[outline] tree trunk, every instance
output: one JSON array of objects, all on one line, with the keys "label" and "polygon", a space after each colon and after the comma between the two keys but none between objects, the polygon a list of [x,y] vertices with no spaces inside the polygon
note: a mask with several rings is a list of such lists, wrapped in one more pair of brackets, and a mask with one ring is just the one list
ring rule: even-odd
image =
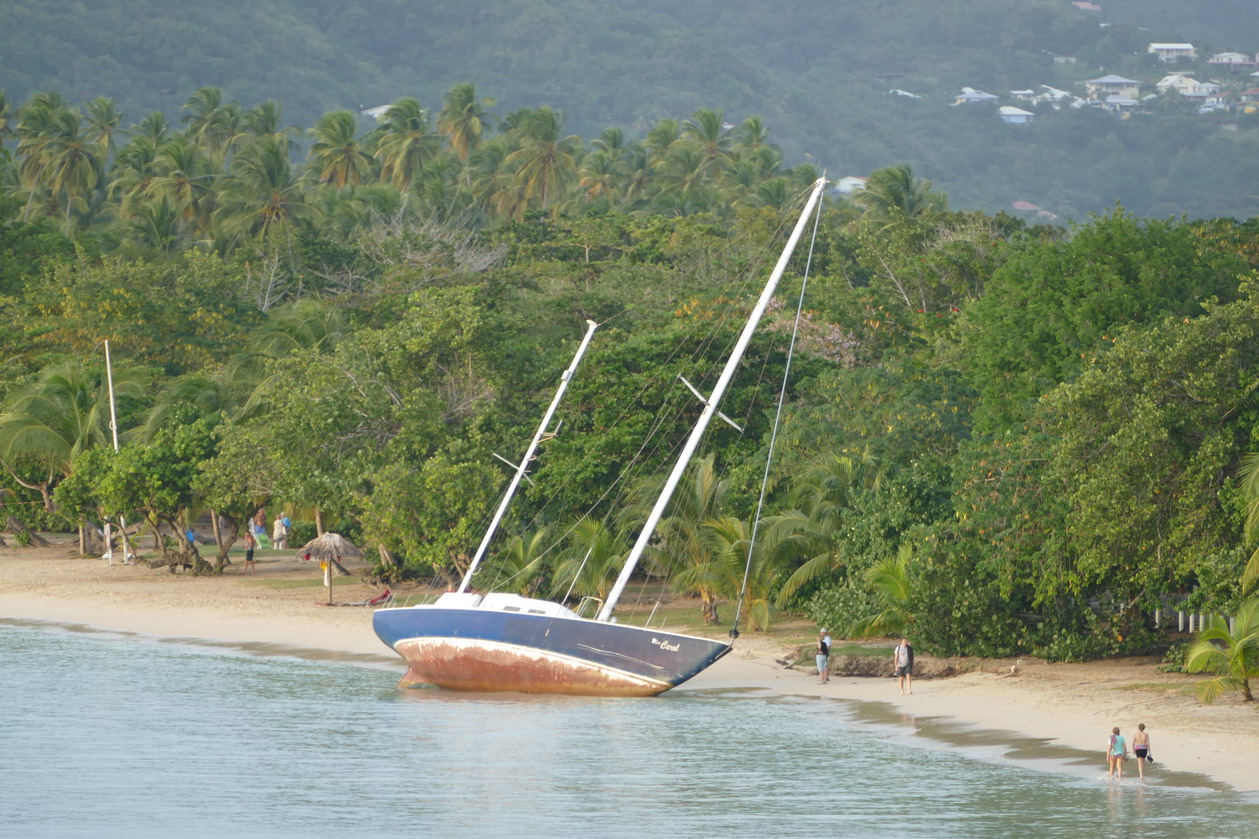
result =
[{"label": "tree trunk", "polygon": [[80,556],[87,556],[87,542],[86,521],[81,519],[78,524],[78,550]]},{"label": "tree trunk", "polygon": [[378,552],[382,566],[392,568],[398,566],[392,553],[386,549],[383,543],[379,543],[378,546]]},{"label": "tree trunk", "polygon": [[224,543],[217,509],[211,508],[210,512],[212,520],[212,530],[215,542],[217,553],[217,561],[216,570],[221,572],[224,566],[230,562],[227,554],[228,548]]},{"label": "tree trunk", "polygon": [[49,547],[52,545],[36,533],[28,528],[24,523],[12,516],[8,516],[6,529],[12,532],[20,534],[25,534],[25,538],[27,546],[44,547]]},{"label": "tree trunk", "polygon": [[317,536],[321,536],[325,534],[324,526],[324,522],[322,510],[316,507],[315,512],[315,523],[317,531]]}]

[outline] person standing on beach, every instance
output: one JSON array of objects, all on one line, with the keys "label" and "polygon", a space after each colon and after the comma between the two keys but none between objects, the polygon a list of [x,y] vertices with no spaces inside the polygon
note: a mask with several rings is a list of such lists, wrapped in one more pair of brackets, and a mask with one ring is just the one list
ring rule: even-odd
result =
[{"label": "person standing on beach", "polygon": [[250,528],[255,538],[256,546],[261,547],[266,547],[266,517],[265,508],[260,508],[256,513],[251,523]]},{"label": "person standing on beach", "polygon": [[914,650],[906,638],[901,638],[899,645],[893,650],[894,675],[899,678],[900,694],[912,694],[912,670],[914,663]]},{"label": "person standing on beach", "polygon": [[830,640],[826,630],[822,629],[819,633],[816,648],[816,653],[815,657],[819,676],[819,684],[826,683],[829,681],[829,662]]},{"label": "person standing on beach", "polygon": [[1106,752],[1110,777],[1117,777],[1122,781],[1123,765],[1127,758],[1127,744],[1120,732],[1119,727],[1114,727],[1109,738]]},{"label": "person standing on beach", "polygon": [[1138,732],[1134,735],[1133,746],[1133,753],[1136,759],[1140,778],[1144,779],[1144,765],[1146,760],[1152,760],[1150,757],[1150,742],[1148,733],[1146,732],[1144,723],[1138,724]]},{"label": "person standing on beach", "polygon": [[278,513],[273,523],[272,536],[272,541],[273,547],[277,550],[285,550],[287,546],[287,530],[282,516]]},{"label": "person standing on beach", "polygon": [[244,538],[244,546],[245,550],[244,563],[242,575],[256,575],[254,554],[257,543],[252,530],[247,529]]}]

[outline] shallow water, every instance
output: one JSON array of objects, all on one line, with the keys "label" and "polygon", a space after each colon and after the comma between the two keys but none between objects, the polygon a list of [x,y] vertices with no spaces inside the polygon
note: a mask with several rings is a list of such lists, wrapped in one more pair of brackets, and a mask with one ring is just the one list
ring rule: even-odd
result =
[{"label": "shallow water", "polygon": [[768,837],[1254,837],[1259,823],[1259,799],[1162,772],[1153,783],[1104,781],[1095,759],[935,721],[922,722],[835,700],[763,696],[751,691],[675,691],[653,699],[542,698],[393,689],[402,667],[324,660],[0,621],[0,835],[18,837],[277,836]]}]

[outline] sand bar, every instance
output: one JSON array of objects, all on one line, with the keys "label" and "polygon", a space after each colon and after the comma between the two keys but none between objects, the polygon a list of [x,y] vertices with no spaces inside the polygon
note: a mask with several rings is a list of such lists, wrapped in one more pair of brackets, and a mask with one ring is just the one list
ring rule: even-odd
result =
[{"label": "sand bar", "polygon": [[[1049,664],[1028,658],[1012,673],[1013,662],[983,661],[978,672],[947,679],[916,680],[913,695],[901,696],[892,678],[835,678],[822,686],[811,669],[786,667],[780,662],[794,658],[801,638],[797,635],[743,635],[730,656],[679,689],[732,689],[882,703],[908,725],[921,727],[935,717],[1014,735],[1097,755],[1095,775],[1103,773],[1102,749],[1111,726],[1117,725],[1129,736],[1140,721],[1146,724],[1157,763],[1148,773],[1154,783],[1164,771],[1196,773],[1242,791],[1259,791],[1259,708],[1233,693],[1208,706],[1197,701],[1191,690],[1196,678],[1159,672],[1151,659],[1127,659],[1081,664]],[[297,650],[395,667],[400,677],[406,668],[372,633],[370,608],[317,605],[327,597],[317,567],[290,554],[261,552],[257,577],[241,577],[235,566],[220,577],[197,577],[76,557],[69,545],[43,549],[0,548],[0,618],[77,625],[170,638],[196,638],[264,649]],[[346,578],[332,590],[335,602],[359,602],[380,592],[362,581]],[[1125,775],[1136,777],[1136,766],[1130,761]]]}]

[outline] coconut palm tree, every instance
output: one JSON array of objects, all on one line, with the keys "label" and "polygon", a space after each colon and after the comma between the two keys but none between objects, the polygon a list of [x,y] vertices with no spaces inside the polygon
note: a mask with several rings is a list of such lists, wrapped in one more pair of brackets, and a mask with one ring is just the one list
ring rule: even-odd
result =
[{"label": "coconut palm tree", "polygon": [[84,134],[87,139],[97,144],[103,157],[107,157],[113,150],[122,117],[113,99],[101,96],[93,99],[86,104],[87,124]]},{"label": "coconut palm tree", "polygon": [[845,633],[848,637],[854,638],[874,636],[905,636],[913,620],[908,610],[910,599],[910,580],[909,563],[912,556],[912,545],[902,543],[896,557],[884,559],[867,568],[863,580],[883,606],[882,611],[856,619]]},{"label": "coconut palm tree", "polygon": [[218,164],[223,163],[234,139],[239,135],[242,117],[239,104],[235,102],[223,102],[221,89],[213,87],[203,87],[194,93],[182,108],[187,112],[181,119],[190,138],[196,143]]},{"label": "coconut palm tree", "polygon": [[307,202],[299,179],[293,171],[289,156],[288,137],[282,133],[259,138],[245,146],[233,159],[229,175],[224,179],[220,192],[220,205],[213,216],[223,240],[230,240],[249,234],[263,235],[296,219],[316,215],[317,209]]},{"label": "coconut palm tree", "polygon": [[358,185],[372,172],[373,160],[357,137],[357,117],[348,110],[337,110],[323,115],[311,131],[315,141],[311,146],[310,162],[318,175],[318,182],[342,189],[348,185]]},{"label": "coconut palm tree", "polygon": [[1228,621],[1220,616],[1213,616],[1188,651],[1186,658],[1186,670],[1193,673],[1208,672],[1216,674],[1216,678],[1198,684],[1198,696],[1204,702],[1211,703],[1227,690],[1240,690],[1246,702],[1254,700],[1249,680],[1259,679],[1259,597],[1242,603],[1233,619],[1234,627],[1230,630]]},{"label": "coconut palm tree", "polygon": [[537,530],[512,537],[503,550],[493,556],[487,565],[497,576],[498,581],[492,586],[495,590],[506,588],[528,596],[536,590],[545,573],[545,562],[548,545],[548,529],[543,527]]},{"label": "coconut palm tree", "polygon": [[946,209],[947,200],[943,193],[933,192],[931,182],[914,175],[909,164],[902,163],[874,171],[870,176],[864,189],[854,194],[851,200],[863,209],[863,218],[882,228],[894,226],[906,220]]},{"label": "coconut palm tree", "polygon": [[381,178],[390,183],[401,192],[407,191],[415,178],[425,164],[439,153],[441,148],[441,136],[433,132],[430,126],[428,113],[416,99],[408,97],[399,100],[389,107],[374,134],[376,138],[375,158],[379,161],[381,168]]},{"label": "coconut palm tree", "polygon": [[57,94],[38,94],[19,110],[17,131],[20,181],[29,194],[24,218],[28,218],[38,196],[47,200],[51,211],[64,215],[66,226],[71,226],[72,212],[87,210],[87,196],[98,187],[105,159],[96,143],[88,140],[82,132],[82,119],[78,111],[69,108]]},{"label": "coconut palm tree", "polygon": [[552,575],[552,595],[561,599],[572,593],[582,596],[596,597],[602,602],[612,587],[619,571],[623,554],[619,549],[620,542],[615,533],[602,522],[585,517],[568,529],[567,546],[562,552]]},{"label": "coconut palm tree", "polygon": [[[700,597],[702,614],[707,623],[718,622],[717,601],[723,590],[723,576],[720,551],[704,528],[722,516],[729,483],[717,476],[714,456],[710,454],[693,462],[680,482],[667,511],[657,528],[657,543],[653,549],[652,558],[672,576],[676,586]],[[625,511],[636,520],[641,518],[639,508],[647,509],[658,494],[659,481],[651,480],[641,484],[636,495],[639,500]]]},{"label": "coconut palm tree", "polygon": [[523,119],[516,130],[521,146],[505,158],[505,163],[514,168],[514,185],[526,203],[546,211],[554,211],[566,195],[567,186],[576,170],[578,155],[581,149],[581,139],[575,135],[562,136],[563,115],[546,106],[533,111]]},{"label": "coconut palm tree", "polygon": [[731,148],[733,144],[730,130],[724,121],[724,115],[720,110],[701,109],[694,112],[691,118],[682,124],[681,135],[684,140],[698,147],[708,177],[717,177],[728,168],[731,158]]},{"label": "coconut palm tree", "polygon": [[802,561],[782,585],[778,595],[780,604],[786,602],[805,586],[842,569],[846,562],[843,538],[846,513],[852,505],[855,492],[863,488],[877,488],[880,478],[869,455],[855,457],[831,453],[806,469],[792,484],[784,512],[766,519],[764,542],[766,549],[783,561]]},{"label": "coconut palm tree", "polygon": [[[57,481],[69,473],[75,456],[88,448],[109,443],[109,393],[100,371],[88,369],[79,359],[57,362],[43,369],[32,383],[12,393],[0,412],[0,461],[23,486],[40,492],[46,508],[52,509],[51,492]],[[118,399],[142,398],[145,393],[142,375],[124,368],[114,373],[114,391]],[[36,481],[23,480],[19,471],[23,465],[33,465],[45,477]]]},{"label": "coconut palm tree", "polygon": [[493,99],[477,99],[475,87],[472,83],[465,82],[456,85],[443,96],[443,107],[437,118],[437,129],[447,137],[450,147],[462,162],[466,163],[470,154],[480,146],[489,121],[494,116],[484,110],[485,106],[491,107],[495,104]]},{"label": "coconut palm tree", "polygon": [[[1239,471],[1239,477],[1245,505],[1244,539],[1247,544],[1252,544],[1259,540],[1259,453],[1248,453],[1243,456]],[[1243,591],[1248,591],[1259,578],[1259,547],[1256,547],[1243,570],[1242,579]]]}]

